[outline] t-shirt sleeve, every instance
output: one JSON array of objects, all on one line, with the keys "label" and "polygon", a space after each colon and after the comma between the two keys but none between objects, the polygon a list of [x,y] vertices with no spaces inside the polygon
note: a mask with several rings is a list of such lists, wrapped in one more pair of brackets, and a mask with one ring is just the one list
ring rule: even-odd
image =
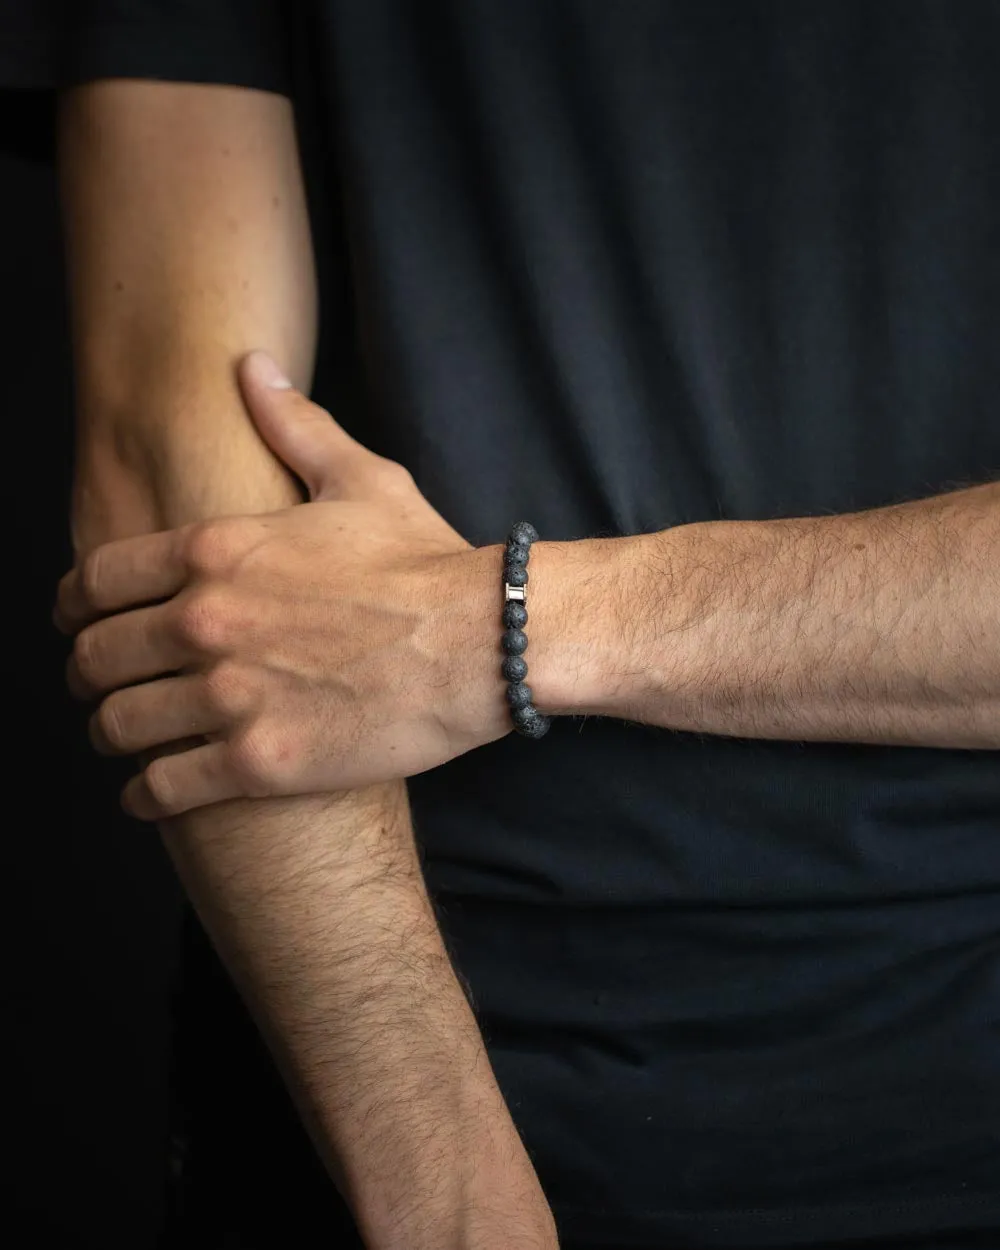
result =
[{"label": "t-shirt sleeve", "polygon": [[0,88],[56,88],[107,77],[227,84],[290,94],[288,14],[294,7],[290,0],[0,0]]}]

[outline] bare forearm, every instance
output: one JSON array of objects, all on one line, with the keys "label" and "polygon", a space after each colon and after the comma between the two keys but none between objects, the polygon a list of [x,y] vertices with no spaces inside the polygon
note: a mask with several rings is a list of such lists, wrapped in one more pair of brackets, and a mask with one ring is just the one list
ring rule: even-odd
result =
[{"label": "bare forearm", "polygon": [[695,524],[636,538],[565,544],[539,544],[532,559],[533,619],[540,619],[532,672],[538,697],[555,710],[600,713],[683,730],[775,739],[826,740],[968,748],[1000,748],[1000,650],[993,643],[1000,611],[1000,486],[989,485],[895,507],[848,515],[761,522]]},{"label": "bare forearm", "polygon": [[[370,1246],[379,1248],[470,1247],[538,1250],[555,1244],[548,1208],[492,1074],[476,1023],[451,967],[423,886],[402,782],[341,795],[219,803],[160,825],[165,844],[203,921],[265,1034],[321,1155],[349,1201]],[[80,477],[77,530],[98,539],[142,531],[141,518],[184,513],[187,520],[225,510],[260,511],[282,505],[291,486],[245,463],[238,477],[226,477],[218,494],[196,445],[164,437],[169,423],[148,436],[152,460],[170,458],[185,486],[182,495],[135,480],[133,472],[104,465],[100,479]]]},{"label": "bare forearm", "polygon": [[[156,84],[105,84],[67,100],[61,145],[74,311],[79,425],[73,531],[78,556],[109,540],[230,513],[265,513],[299,501],[299,486],[266,449],[247,417],[235,385],[234,363],[248,348],[265,347],[305,387],[313,365],[312,275],[287,102],[252,93]],[[206,926],[266,1034],[329,1167],[347,1193],[372,1247],[511,1244],[496,1233],[469,1241],[463,1212],[494,1207],[506,1220],[523,1207],[533,1233],[547,1228],[548,1211],[489,1069],[471,1013],[450,969],[417,866],[402,783],[333,797],[222,803],[161,825],[168,850]],[[368,1091],[371,1105],[359,1106],[358,1090]]]},{"label": "bare forearm", "polygon": [[[316,839],[313,814],[299,820],[292,809],[277,840],[261,822],[231,819],[196,838],[178,839],[179,864],[219,946],[232,952],[232,972],[252,1003],[321,1151],[333,1165],[368,1245],[380,1248],[547,1250],[556,1244],[547,1207],[495,1082],[476,1023],[452,969],[422,882],[402,788],[386,787],[326,800],[327,838]],[[287,900],[295,901],[296,924],[289,926]]]}]

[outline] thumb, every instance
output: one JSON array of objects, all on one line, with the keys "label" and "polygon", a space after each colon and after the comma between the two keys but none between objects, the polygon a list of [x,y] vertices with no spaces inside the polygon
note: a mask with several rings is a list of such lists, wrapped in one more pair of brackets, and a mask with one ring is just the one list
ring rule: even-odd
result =
[{"label": "thumb", "polygon": [[270,356],[262,351],[253,351],[239,363],[238,379],[249,412],[261,437],[278,458],[303,481],[313,500],[334,492],[340,464],[361,447],[321,408],[296,389]]}]

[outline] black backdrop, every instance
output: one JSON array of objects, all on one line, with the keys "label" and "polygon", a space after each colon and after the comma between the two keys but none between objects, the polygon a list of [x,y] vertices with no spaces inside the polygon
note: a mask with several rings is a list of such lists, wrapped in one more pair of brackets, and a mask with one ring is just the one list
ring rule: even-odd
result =
[{"label": "black backdrop", "polygon": [[5,1171],[3,1226],[19,1248],[58,1246],[142,1249],[156,1246],[162,1224],[168,1131],[170,1003],[175,977],[181,900],[156,834],[124,818],[117,806],[118,771],[91,755],[84,734],[85,714],[64,695],[62,674],[68,647],[49,624],[54,585],[69,560],[67,518],[72,447],[70,374],[55,182],[51,161],[51,110],[45,99],[22,93],[0,97],[0,412],[3,424],[5,518],[2,617],[5,622],[3,737],[14,749],[4,761],[3,852],[4,935],[5,1137],[13,1152]]}]

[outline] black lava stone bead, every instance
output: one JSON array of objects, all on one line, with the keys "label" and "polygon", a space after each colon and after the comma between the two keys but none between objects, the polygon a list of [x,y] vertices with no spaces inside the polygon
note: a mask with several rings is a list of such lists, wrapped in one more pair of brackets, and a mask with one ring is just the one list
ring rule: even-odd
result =
[{"label": "black lava stone bead", "polygon": [[532,697],[532,692],[530,687],[522,682],[517,682],[509,685],[506,693],[507,701],[511,708],[516,709],[527,707],[531,703]]},{"label": "black lava stone bead", "polygon": [[519,629],[507,629],[501,637],[501,645],[506,654],[519,656],[526,650],[528,643],[527,635]]},{"label": "black lava stone bead", "polygon": [[509,541],[529,545],[538,540],[539,536],[537,531],[528,521],[519,521],[512,527],[509,537]]},{"label": "black lava stone bead", "polygon": [[525,707],[514,709],[511,714],[515,728],[524,736],[535,739],[541,738],[549,730],[551,723],[550,718],[542,714],[531,705]]},{"label": "black lava stone bead", "polygon": [[524,587],[529,581],[527,570],[521,565],[514,565],[504,564],[504,578],[507,583],[514,587]]},{"label": "black lava stone bead", "polygon": [[527,610],[523,602],[515,601],[509,601],[504,604],[502,619],[505,627],[513,629],[523,629],[528,620]]},{"label": "black lava stone bead", "polygon": [[502,662],[501,671],[504,678],[509,682],[515,683],[520,682],[527,676],[528,668],[526,661],[520,655],[507,655]]},{"label": "black lava stone bead", "polygon": [[530,554],[530,548],[527,544],[517,543],[512,543],[508,541],[505,548],[504,556],[505,562],[512,564],[518,564],[523,565],[527,564]]}]

